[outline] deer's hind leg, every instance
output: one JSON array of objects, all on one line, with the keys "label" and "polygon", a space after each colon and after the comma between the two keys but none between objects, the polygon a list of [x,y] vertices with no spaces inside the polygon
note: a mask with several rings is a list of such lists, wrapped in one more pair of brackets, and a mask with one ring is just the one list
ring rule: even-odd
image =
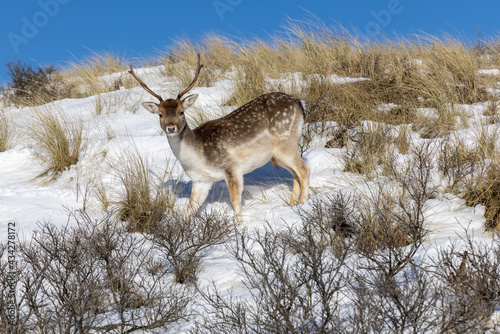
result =
[{"label": "deer's hind leg", "polygon": [[290,203],[292,206],[300,203],[304,203],[308,199],[309,181],[309,169],[307,165],[298,152],[292,155],[284,154],[275,154],[273,158],[282,166],[286,169],[292,174],[293,178],[293,185],[291,198]]},{"label": "deer's hind leg", "polygon": [[235,213],[238,224],[242,224],[241,207],[241,200],[243,188],[243,175],[235,171],[226,171],[226,178],[225,180],[228,187],[231,202],[233,209]]}]

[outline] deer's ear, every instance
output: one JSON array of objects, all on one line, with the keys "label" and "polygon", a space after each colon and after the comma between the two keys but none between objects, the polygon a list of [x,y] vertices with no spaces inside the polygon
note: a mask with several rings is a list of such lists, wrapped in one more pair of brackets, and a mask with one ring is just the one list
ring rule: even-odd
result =
[{"label": "deer's ear", "polygon": [[150,112],[150,113],[157,114],[159,113],[158,108],[159,108],[159,104],[152,102],[143,102],[142,104],[144,108]]},{"label": "deer's ear", "polygon": [[185,109],[190,107],[194,104],[198,97],[198,94],[193,94],[187,97],[182,101],[183,103],[183,108]]}]

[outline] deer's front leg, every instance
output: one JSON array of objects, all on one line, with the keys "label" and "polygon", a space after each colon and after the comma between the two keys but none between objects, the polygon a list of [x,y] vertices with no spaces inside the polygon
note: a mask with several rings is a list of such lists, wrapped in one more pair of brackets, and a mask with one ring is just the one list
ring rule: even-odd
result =
[{"label": "deer's front leg", "polygon": [[186,214],[187,218],[188,217],[195,213],[203,203],[205,200],[212,185],[212,183],[198,182],[192,182],[192,187],[191,194]]},{"label": "deer's front leg", "polygon": [[243,176],[241,173],[237,173],[233,171],[226,171],[226,181],[229,191],[230,198],[233,209],[235,213],[238,224],[242,224],[241,207],[241,199],[243,188]]}]

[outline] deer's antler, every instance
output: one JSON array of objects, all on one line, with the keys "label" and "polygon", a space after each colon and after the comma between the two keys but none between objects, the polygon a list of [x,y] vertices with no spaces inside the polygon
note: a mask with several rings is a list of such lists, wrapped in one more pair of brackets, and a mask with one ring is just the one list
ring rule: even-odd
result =
[{"label": "deer's antler", "polygon": [[201,68],[205,65],[201,65],[200,62],[200,55],[198,52],[198,60],[197,67],[193,81],[191,83],[185,90],[178,94],[178,95],[177,99],[180,100],[184,94],[185,94],[194,87],[195,84],[198,78],[199,72],[200,74]]},{"label": "deer's antler", "polygon": [[163,101],[162,97],[151,90],[136,74],[133,69],[132,65],[130,65],[130,71],[128,71],[140,84],[145,90],[155,97],[161,102]]}]

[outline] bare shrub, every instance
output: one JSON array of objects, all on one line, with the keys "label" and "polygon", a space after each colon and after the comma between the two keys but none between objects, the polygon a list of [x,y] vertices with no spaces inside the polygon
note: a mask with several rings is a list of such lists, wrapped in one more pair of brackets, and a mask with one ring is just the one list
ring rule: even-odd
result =
[{"label": "bare shrub", "polygon": [[[7,247],[3,242],[0,242],[0,315],[0,328],[5,332],[10,332],[17,333],[15,329],[18,318],[16,300],[13,296],[9,295],[12,287],[16,282],[17,277],[9,274],[9,262],[4,260],[4,253],[6,253]],[[15,304],[11,304],[13,300]],[[13,269],[12,272],[16,272]]]},{"label": "bare shrub", "polygon": [[145,239],[138,235],[132,235],[116,228],[110,216],[94,221],[84,212],[71,213],[71,219],[76,221],[74,228],[67,225],[60,228],[46,222],[39,224],[39,228],[28,243],[21,245],[19,260],[22,265],[22,273],[18,279],[19,295],[23,297],[18,301],[19,320],[16,324],[18,332],[63,333],[91,333],[95,332],[122,333],[160,328],[168,328],[170,324],[185,320],[190,316],[193,290],[167,283],[169,279],[162,274],[153,274],[148,270],[153,254]]},{"label": "bare shrub", "polygon": [[403,269],[398,276],[386,276],[380,271],[364,271],[351,281],[351,288],[354,295],[353,309],[348,328],[350,332],[361,333],[436,333],[438,317],[435,313],[438,299],[433,287],[433,277],[416,265],[411,264]]},{"label": "bare shrub", "polygon": [[[359,258],[352,270],[352,276],[349,294],[352,293],[353,307],[350,317],[348,329],[354,332],[369,333],[373,332],[382,333],[407,332],[411,333],[434,332],[473,332],[486,329],[494,307],[498,301],[498,288],[495,282],[498,274],[497,259],[490,259],[497,254],[490,245],[488,252],[470,242],[463,256],[457,257],[455,249],[441,251],[439,258],[434,265],[435,269],[427,262],[414,258],[426,237],[424,210],[426,201],[433,196],[435,189],[431,181],[432,151],[425,145],[412,151],[413,158],[404,173],[396,173],[395,178],[404,190],[394,197],[384,195],[375,197],[369,205],[369,211],[366,207],[349,215],[355,232],[356,254]],[[474,258],[467,255],[474,253]],[[457,284],[462,284],[459,291]]]},{"label": "bare shrub", "polygon": [[201,260],[207,249],[213,246],[221,244],[233,237],[235,227],[234,222],[225,215],[218,212],[208,212],[206,213],[196,214],[189,218],[185,218],[176,214],[168,214],[160,220],[153,222],[149,225],[148,232],[144,236],[153,243],[159,252],[164,255],[166,272],[172,272],[177,283],[192,283],[196,281],[197,274],[200,269]]},{"label": "bare shrub", "polygon": [[381,271],[365,270],[357,271],[351,282],[349,293],[352,293],[353,308],[348,321],[348,331],[359,333],[472,333],[497,332],[499,323],[492,319],[492,314],[498,306],[500,299],[498,279],[499,271],[498,241],[487,244],[473,242],[468,235],[458,243],[440,249],[436,258],[429,260],[416,259],[394,276],[386,276]]},{"label": "bare shrub", "polygon": [[434,264],[435,268],[435,276],[441,280],[438,288],[439,298],[439,323],[441,332],[468,333],[477,333],[489,330],[498,330],[498,325],[491,321],[491,316],[500,303],[500,246],[497,240],[489,244],[479,243],[472,241],[471,236],[467,235],[466,239],[461,240],[467,244],[459,252],[457,243],[440,250]]},{"label": "bare shrub", "polygon": [[[152,250],[144,238],[117,230],[113,221],[108,218],[97,231],[93,231],[91,241],[91,255],[99,265],[104,275],[104,289],[110,301],[106,315],[107,320],[92,329],[103,330],[119,333],[158,328],[165,328],[168,324],[177,322],[187,318],[190,313],[190,305],[193,291],[167,283],[168,281],[162,273],[154,273],[149,269],[153,260]],[[112,316],[111,312],[118,312],[118,317]]]},{"label": "bare shrub", "polygon": [[6,65],[8,72],[11,81],[3,91],[5,97],[8,103],[14,104],[16,106],[36,106],[64,98],[72,97],[75,89],[75,86],[65,81],[59,72],[55,67],[51,66],[44,68],[33,69],[31,66],[19,61],[17,62],[8,62]]},{"label": "bare shrub", "polygon": [[252,296],[251,301],[238,299],[231,294],[224,296],[215,288],[200,292],[207,304],[206,313],[210,315],[197,324],[195,333],[207,333],[211,332],[230,333],[238,332],[243,333],[327,333],[337,330],[341,324],[340,291],[345,285],[346,279],[343,267],[351,249],[345,239],[336,237],[331,226],[322,219],[326,217],[312,214],[302,216],[302,223],[295,227],[291,227],[281,232],[273,231],[269,226],[263,231],[255,231],[253,235],[244,231],[238,235],[236,244],[228,249],[240,265],[245,285],[250,291]]},{"label": "bare shrub", "polygon": [[33,327],[38,327],[41,332],[48,331],[52,326],[59,332],[67,332],[74,330],[81,332],[88,326],[94,326],[99,313],[103,312],[101,300],[105,297],[102,284],[99,278],[100,270],[91,257],[90,246],[85,237],[67,227],[59,229],[48,223],[42,223],[39,231],[34,234],[32,240],[25,246],[21,248],[22,256],[31,272],[21,283],[23,287],[22,292],[26,297],[27,306],[34,313],[28,324]]},{"label": "bare shrub", "polygon": [[335,245],[337,238],[350,238],[354,236],[356,232],[352,218],[360,204],[360,199],[352,195],[347,195],[343,193],[337,193],[337,194],[329,196],[321,200],[313,199],[310,202],[310,209],[306,210],[300,210],[299,213],[303,222],[306,222],[319,232],[322,237],[321,243],[325,244],[322,246]]},{"label": "bare shrub", "polygon": [[[230,252],[240,265],[246,287],[252,292],[251,301],[240,299],[232,293],[224,294],[215,287],[201,293],[207,304],[205,311],[209,315],[196,325],[195,333],[222,332],[322,333],[337,332],[389,332],[404,330],[419,332],[435,328],[435,323],[419,316],[434,314],[437,297],[430,288],[432,280],[426,272],[413,265],[415,255],[424,241],[426,232],[423,213],[425,204],[435,191],[430,181],[432,162],[430,148],[424,145],[411,151],[412,158],[407,164],[408,168],[394,168],[394,184],[402,188],[402,192],[395,192],[392,187],[378,189],[380,195],[367,199],[358,195],[339,194],[320,201],[312,201],[310,209],[299,211],[302,222],[296,226],[277,232],[268,227],[263,231],[242,232]],[[353,308],[349,310],[340,308],[339,299],[344,293],[352,294]],[[353,262],[346,262],[348,257],[358,259]]]},{"label": "bare shrub", "polygon": [[244,333],[249,333],[256,332],[253,326],[250,312],[252,306],[242,299],[235,296],[231,293],[227,295],[218,290],[214,284],[205,291],[199,291],[199,294],[207,304],[203,311],[203,319],[195,321],[195,326],[191,329],[190,333],[195,334],[204,334],[219,333],[223,334]]},{"label": "bare shrub", "polygon": [[[480,332],[495,325],[490,322],[492,313],[498,303],[498,245],[482,246],[467,240],[467,246],[459,255],[454,245],[449,249],[441,249],[438,258],[432,265],[415,257],[426,235],[423,212],[425,203],[433,194],[435,189],[430,181],[431,169],[431,151],[425,145],[414,150],[409,171],[395,176],[407,195],[396,201],[392,200],[387,205],[387,197],[381,197],[382,201],[371,202],[371,212],[378,215],[383,222],[392,220],[392,224],[387,223],[379,229],[376,228],[380,223],[366,220],[366,209],[358,215],[352,215],[355,229],[361,226],[368,231],[372,238],[367,238],[364,231],[356,237],[356,254],[359,258],[352,270],[352,276],[349,294],[353,293],[353,309],[350,317],[348,329],[355,332],[368,333],[374,332],[381,333],[407,332],[411,333],[434,332],[457,332],[461,333]],[[401,243],[402,235],[412,243]],[[395,222],[398,229],[391,228]],[[359,224],[365,220],[367,224]]]},{"label": "bare shrub", "polygon": [[394,183],[381,184],[379,189],[374,189],[367,199],[363,200],[356,213],[350,216],[356,235],[355,241],[356,249],[364,260],[363,267],[368,270],[378,272],[388,279],[395,276],[411,264],[414,256],[423,243],[428,232],[425,223],[424,211],[427,200],[433,196],[436,188],[431,182],[432,168],[432,152],[426,144],[412,150],[411,154],[412,158],[407,163],[408,168],[394,167]]},{"label": "bare shrub", "polygon": [[[13,249],[6,244],[0,242],[0,332],[5,333],[22,334],[27,332],[25,324],[29,324],[30,319],[33,316],[32,311],[26,312],[25,306],[28,300],[26,295],[18,293],[22,286],[20,282],[24,282],[27,278],[33,275],[24,262],[20,261],[20,253],[17,235],[14,242],[15,248]],[[14,259],[9,257],[14,255]]]}]

